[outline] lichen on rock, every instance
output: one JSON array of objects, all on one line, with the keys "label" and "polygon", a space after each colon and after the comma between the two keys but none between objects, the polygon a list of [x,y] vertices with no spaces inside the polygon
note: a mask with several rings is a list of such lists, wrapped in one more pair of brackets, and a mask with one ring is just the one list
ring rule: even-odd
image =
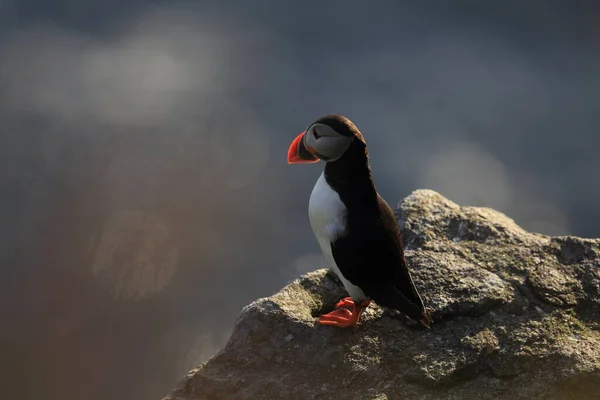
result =
[{"label": "lichen on rock", "polygon": [[271,297],[257,300],[244,308],[237,319],[234,331],[227,345],[211,359],[189,373],[165,400],[271,399],[557,399],[600,399],[600,240],[546,236],[527,232],[501,213],[485,208],[461,207],[433,191],[419,189],[403,200],[395,211],[403,232],[407,261],[426,306],[431,309],[435,323],[430,330],[422,329],[402,316],[371,304],[357,328],[346,330],[315,325],[316,316],[331,309],[346,292],[332,271],[319,270],[304,275]]}]

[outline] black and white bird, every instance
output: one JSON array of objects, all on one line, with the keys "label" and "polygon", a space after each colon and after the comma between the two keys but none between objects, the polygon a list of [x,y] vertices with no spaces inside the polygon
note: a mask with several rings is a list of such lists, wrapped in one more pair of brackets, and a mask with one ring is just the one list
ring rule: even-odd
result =
[{"label": "black and white bird", "polygon": [[432,320],[413,282],[406,263],[399,229],[393,211],[377,192],[372,177],[366,143],[360,131],[348,118],[338,115],[327,115],[316,120],[292,142],[288,151],[288,164],[311,163],[322,160],[327,163],[312,192],[309,202],[309,217],[311,226],[327,263],[335,271],[350,296],[337,303],[335,310],[319,317],[318,324],[345,327],[355,327],[363,310],[373,301],[382,306],[399,311],[428,328]]}]

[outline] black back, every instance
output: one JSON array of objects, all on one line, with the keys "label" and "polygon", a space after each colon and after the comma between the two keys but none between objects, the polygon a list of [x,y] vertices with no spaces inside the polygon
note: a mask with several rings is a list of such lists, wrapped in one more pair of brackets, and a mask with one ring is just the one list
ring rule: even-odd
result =
[{"label": "black back", "polygon": [[[317,121],[329,125],[341,134],[352,134],[355,139],[342,157],[335,161],[327,163],[325,167],[325,180],[339,195],[347,210],[347,234],[331,243],[333,256],[340,271],[346,279],[363,290],[367,296],[380,305],[400,311],[427,326],[432,321],[415,287],[405,261],[400,231],[392,209],[378,194],[373,183],[365,141],[352,122],[340,116],[328,116]],[[336,120],[335,125],[322,121],[326,118]]]}]

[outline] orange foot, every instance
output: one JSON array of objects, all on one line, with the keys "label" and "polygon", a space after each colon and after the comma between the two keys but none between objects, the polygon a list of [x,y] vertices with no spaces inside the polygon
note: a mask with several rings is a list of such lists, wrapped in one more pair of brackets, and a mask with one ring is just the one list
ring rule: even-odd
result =
[{"label": "orange foot", "polygon": [[320,317],[317,323],[321,325],[336,326],[342,328],[355,327],[357,324],[363,310],[371,303],[367,300],[359,304],[354,302],[351,297],[347,297],[336,303],[336,309],[333,311]]}]

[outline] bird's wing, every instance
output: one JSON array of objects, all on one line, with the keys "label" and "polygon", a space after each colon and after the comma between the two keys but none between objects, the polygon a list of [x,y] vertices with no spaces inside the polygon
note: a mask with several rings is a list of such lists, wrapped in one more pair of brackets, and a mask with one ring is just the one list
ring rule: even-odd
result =
[{"label": "bird's wing", "polygon": [[348,281],[358,286],[372,299],[378,304],[401,311],[410,317],[418,321],[424,320],[429,321],[430,318],[416,289],[405,261],[399,229],[393,212],[389,206],[379,195],[380,218],[376,219],[369,218],[355,219],[353,224],[347,228],[353,231],[360,231],[369,232],[368,235],[353,236],[351,241],[348,236],[340,237],[331,244],[333,257],[340,271]]}]

